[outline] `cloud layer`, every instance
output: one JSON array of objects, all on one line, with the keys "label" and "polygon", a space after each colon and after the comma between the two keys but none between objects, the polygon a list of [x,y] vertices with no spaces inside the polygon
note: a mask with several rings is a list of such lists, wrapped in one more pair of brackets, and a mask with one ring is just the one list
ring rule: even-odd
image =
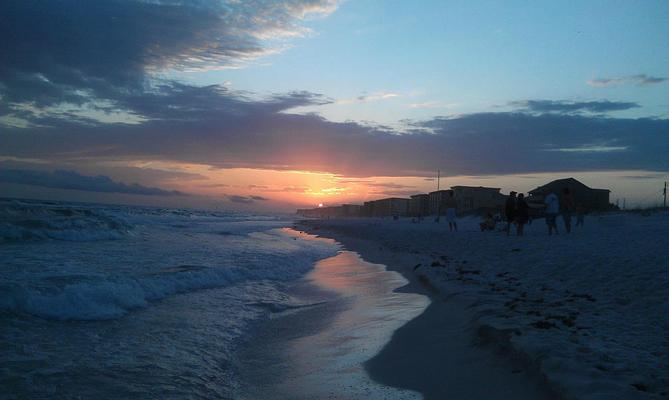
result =
[{"label": "cloud layer", "polygon": [[226,197],[228,201],[235,203],[244,204],[253,204],[259,201],[267,201],[270,200],[261,196],[249,195],[251,196],[231,195],[227,195]]},{"label": "cloud layer", "polygon": [[626,84],[633,84],[639,86],[644,86],[657,84],[665,82],[669,79],[664,77],[659,77],[649,76],[645,74],[637,74],[639,75],[634,75],[618,77],[602,78],[597,78],[587,81],[588,85],[595,87],[607,87],[618,86]]},{"label": "cloud layer", "polygon": [[[317,93],[297,91],[259,98],[218,85],[199,87],[156,77],[159,71],[235,67],[266,54],[282,50],[286,44],[282,40],[307,33],[300,21],[310,15],[326,15],[334,10],[338,2],[325,0],[239,1],[149,1],[11,0],[0,2],[0,52],[12,57],[0,57],[0,114],[23,122],[0,128],[0,156],[41,160],[70,165],[84,163],[155,161],[202,164],[217,168],[245,167],[266,169],[324,171],[353,177],[384,176],[432,176],[438,167],[446,175],[489,175],[513,173],[617,169],[642,169],[669,171],[669,125],[665,119],[611,119],[607,113],[638,108],[637,103],[600,100],[579,102],[535,99],[512,103],[516,112],[480,113],[410,122],[401,132],[388,127],[372,126],[354,122],[336,123],[315,115],[290,114],[292,108],[327,104],[333,101]],[[47,173],[4,170],[3,180],[59,188],[93,187],[97,190],[144,194],[176,194],[155,188],[117,183],[104,176],[92,177],[64,171]],[[631,82],[644,85],[663,82],[665,78],[642,76],[596,79],[592,84],[602,86]],[[91,114],[110,115],[130,123],[112,123],[64,110],[64,103],[91,110]],[[359,103],[396,98],[399,94],[383,92],[364,95],[348,101]],[[246,196],[229,197],[228,201],[244,203],[265,200]],[[385,187],[378,190],[407,190],[411,188]]]},{"label": "cloud layer", "polygon": [[[580,115],[569,111],[583,109],[602,111],[634,105],[608,102],[577,103],[534,101],[526,102],[528,110],[519,112],[483,113],[413,122],[404,133],[350,122],[339,123],[326,120],[316,115],[297,115],[286,112],[293,107],[323,103],[322,97],[316,94],[301,92],[278,95],[262,100],[251,100],[240,94],[218,86],[199,88],[181,85],[169,85],[157,92],[126,97],[124,105],[148,119],[137,125],[90,123],[46,117],[33,119],[34,124],[43,127],[30,129],[10,128],[0,132],[3,145],[0,155],[75,163],[78,159],[95,160],[157,160],[205,164],[220,168],[244,167],[289,170],[327,171],[349,176],[387,176],[414,175],[431,176],[438,167],[446,174],[490,174],[579,170],[624,169],[669,170],[669,125],[666,120],[648,119],[618,119],[594,115]],[[600,151],[607,148],[625,149],[621,151]],[[583,151],[549,151],[576,148]]]},{"label": "cloud layer", "polygon": [[537,113],[549,113],[553,112],[558,113],[572,114],[585,112],[601,114],[611,112],[628,110],[640,107],[639,104],[631,102],[607,101],[587,101],[583,102],[565,101],[539,100],[528,100],[526,101],[520,101],[509,103],[513,106],[519,107],[525,111]]},{"label": "cloud layer", "polygon": [[8,0],[0,3],[0,54],[7,55],[0,58],[0,95],[9,108],[56,106],[63,103],[80,105],[91,103],[93,107],[119,107],[118,102],[129,95],[153,90],[152,74],[165,69],[179,69],[231,68],[263,55],[281,50],[285,46],[277,40],[302,35],[308,31],[298,23],[308,15],[327,15],[338,6],[335,0],[231,1],[139,1],[103,0],[89,1],[67,0],[48,1],[30,0]]},{"label": "cloud layer", "polygon": [[108,193],[118,193],[142,195],[157,196],[164,196],[185,195],[182,192],[176,191],[165,190],[153,187],[149,187],[138,184],[126,184],[114,181],[105,175],[91,176],[82,175],[74,171],[62,170],[57,170],[52,172],[35,170],[19,169],[6,169],[4,168],[0,170],[0,182],[38,186],[50,188],[77,190]]}]

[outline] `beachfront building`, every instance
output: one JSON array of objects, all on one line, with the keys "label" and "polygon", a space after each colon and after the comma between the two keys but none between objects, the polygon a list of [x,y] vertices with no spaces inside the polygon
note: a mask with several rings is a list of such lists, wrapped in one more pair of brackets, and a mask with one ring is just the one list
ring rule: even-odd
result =
[{"label": "beachfront building", "polygon": [[353,217],[361,217],[362,207],[361,205],[351,204],[344,204],[342,205],[341,206],[342,210],[342,214],[343,216],[348,218]]},{"label": "beachfront building", "polygon": [[309,209],[298,209],[297,214],[301,216],[313,218],[349,218],[362,216],[362,212],[363,206],[352,204],[344,204],[339,206],[321,207]]},{"label": "beachfront building", "polygon": [[466,186],[454,186],[450,188],[453,190],[456,201],[458,212],[469,212],[477,210],[484,210],[495,211],[499,210],[504,206],[507,196],[500,194],[500,188]]},{"label": "beachfront building", "polygon": [[431,192],[428,194],[429,198],[429,211],[430,215],[441,215],[445,214],[446,210],[446,202],[448,198],[453,191],[451,190],[439,190],[437,191]]},{"label": "beachfront building", "polygon": [[335,218],[342,217],[342,207],[336,207],[332,206],[330,207],[321,207],[310,209],[298,209],[297,212],[298,215],[311,218]]},{"label": "beachfront building", "polygon": [[588,210],[605,210],[611,208],[609,200],[610,189],[597,189],[591,188],[571,177],[553,181],[545,185],[539,187],[529,192],[531,200],[535,202],[543,202],[543,198],[548,194],[552,192],[561,197],[563,192],[564,188],[568,188],[572,194],[575,203],[583,206]]},{"label": "beachfront building", "polygon": [[430,209],[429,194],[417,194],[410,197],[409,208],[409,215],[413,217],[422,217],[426,216],[430,214]]},{"label": "beachfront building", "polygon": [[372,217],[372,201],[366,201],[368,202],[364,202],[362,207],[361,210],[361,216],[364,217]]},{"label": "beachfront building", "polygon": [[405,198],[386,198],[363,203],[364,216],[377,217],[400,216],[409,216],[409,204],[410,200]]},{"label": "beachfront building", "polygon": [[313,208],[315,209],[298,209],[296,213],[297,213],[297,215],[305,217],[314,218],[318,217],[317,209]]}]

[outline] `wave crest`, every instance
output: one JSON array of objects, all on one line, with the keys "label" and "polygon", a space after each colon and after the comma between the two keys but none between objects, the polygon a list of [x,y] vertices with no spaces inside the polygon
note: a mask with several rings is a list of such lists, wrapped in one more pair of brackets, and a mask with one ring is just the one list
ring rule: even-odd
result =
[{"label": "wave crest", "polygon": [[0,243],[7,242],[19,242],[43,240],[49,239],[71,241],[90,241],[114,239],[120,238],[128,234],[133,227],[122,220],[93,209],[66,207],[50,204],[27,204],[16,202],[0,206]]}]

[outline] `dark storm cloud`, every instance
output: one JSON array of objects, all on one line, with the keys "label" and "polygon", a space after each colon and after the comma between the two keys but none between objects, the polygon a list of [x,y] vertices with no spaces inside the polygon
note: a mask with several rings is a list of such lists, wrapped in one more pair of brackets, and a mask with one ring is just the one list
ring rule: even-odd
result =
[{"label": "dark storm cloud", "polygon": [[[559,114],[485,113],[474,114],[452,119],[437,119],[419,124],[433,130],[436,137],[427,141],[440,143],[434,147],[444,149],[442,173],[454,170],[466,175],[481,175],[505,173],[548,172],[565,171],[621,169],[642,169],[669,170],[669,161],[663,159],[662,154],[669,149],[669,125],[667,120],[649,119],[622,119]],[[617,149],[606,152],[606,148]]]},{"label": "dark storm cloud", "polygon": [[160,186],[176,181],[182,182],[208,179],[203,175],[190,172],[170,170],[164,170],[147,167],[140,167],[117,165],[100,165],[93,160],[91,162],[61,163],[26,162],[24,161],[6,160],[0,162],[0,170],[9,169],[17,170],[46,171],[63,170],[67,171],[72,170],[76,170],[83,175],[104,175],[108,176],[113,180],[123,182],[131,181],[141,184],[157,184]]},{"label": "dark storm cloud", "polygon": [[128,107],[150,118],[138,125],[108,124],[86,124],[54,118],[33,120],[43,127],[27,129],[10,128],[0,131],[0,155],[74,163],[78,160],[156,160],[205,164],[217,168],[243,167],[288,170],[326,171],[352,177],[417,175],[431,178],[438,167],[443,174],[490,175],[514,173],[623,169],[669,170],[669,125],[666,119],[625,119],[575,114],[511,112],[470,114],[453,118],[438,118],[414,123],[403,133],[349,122],[345,123],[332,122],[315,115],[294,115],[285,111],[298,105],[318,104],[324,100],[317,95],[302,92],[276,96],[263,100],[252,100],[241,94],[218,87],[196,88],[184,85],[167,87],[162,92],[128,98]]},{"label": "dark storm cloud", "polygon": [[637,103],[629,102],[597,101],[576,102],[544,100],[526,100],[528,101],[511,102],[511,106],[519,107],[530,112],[543,113],[553,112],[556,113],[578,113],[582,112],[597,113],[605,113],[615,111],[622,111],[640,107]]},{"label": "dark storm cloud", "polygon": [[48,171],[2,168],[0,171],[0,182],[29,185],[60,189],[81,190],[86,191],[110,193],[120,193],[157,196],[158,195],[163,196],[184,195],[184,193],[176,191],[171,191],[135,184],[126,184],[114,181],[110,178],[104,175],[92,176],[85,176],[73,171],[61,170],[57,170],[52,172]]},{"label": "dark storm cloud", "polygon": [[0,2],[0,94],[4,102],[10,104],[30,104],[39,107],[67,102],[81,105],[93,99],[116,100],[131,93],[147,91],[150,85],[146,78],[152,73],[165,68],[181,69],[231,67],[275,50],[263,44],[263,38],[298,35],[304,31],[296,22],[307,14],[326,14],[336,7],[333,1],[322,0],[246,1],[181,1],[177,0],[155,1],[107,0],[86,1],[73,0],[9,0]]},{"label": "dark storm cloud", "polygon": [[[636,169],[669,170],[669,130],[667,120],[606,118],[605,113],[636,108],[637,103],[606,101],[581,102],[530,100],[513,104],[521,111],[509,113],[483,113],[408,123],[409,129],[399,133],[390,127],[351,122],[336,123],[314,115],[289,114],[294,107],[328,104],[331,100],[307,91],[277,94],[261,99],[220,86],[199,87],[155,78],[154,73],[169,68],[180,69],[235,66],[273,51],[264,39],[302,34],[298,21],[308,13],[328,14],[337,4],[328,0],[234,1],[8,0],[0,3],[0,114],[22,119],[27,128],[7,127],[0,129],[0,156],[40,160],[69,165],[92,165],[100,161],[160,161],[204,164],[216,168],[242,167],[287,170],[325,171],[353,177],[415,175],[432,177],[438,167],[444,175],[463,174],[468,175],[610,169]],[[100,112],[134,115],[138,124],[104,123],[86,116],[48,108],[66,102]],[[73,174],[69,180],[97,187],[140,191],[153,188],[121,184],[104,178]],[[43,183],[60,179],[58,175],[30,172],[21,178]],[[229,197],[229,201],[263,201],[247,196]],[[3,171],[5,179],[17,179],[17,171]],[[652,83],[665,78],[645,77],[638,82]]]}]

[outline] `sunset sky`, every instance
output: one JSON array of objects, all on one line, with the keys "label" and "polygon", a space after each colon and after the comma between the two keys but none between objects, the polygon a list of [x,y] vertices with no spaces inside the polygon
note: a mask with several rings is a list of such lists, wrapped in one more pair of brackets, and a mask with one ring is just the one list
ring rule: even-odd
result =
[{"label": "sunset sky", "polygon": [[669,178],[669,1],[654,1],[305,1],[7,0],[0,5],[0,196],[269,211],[407,195],[436,190],[436,170],[442,170],[441,187],[462,184],[526,191],[555,178],[573,176],[592,186],[612,189],[611,200],[626,198],[629,205],[652,205],[659,200],[662,183]]}]

